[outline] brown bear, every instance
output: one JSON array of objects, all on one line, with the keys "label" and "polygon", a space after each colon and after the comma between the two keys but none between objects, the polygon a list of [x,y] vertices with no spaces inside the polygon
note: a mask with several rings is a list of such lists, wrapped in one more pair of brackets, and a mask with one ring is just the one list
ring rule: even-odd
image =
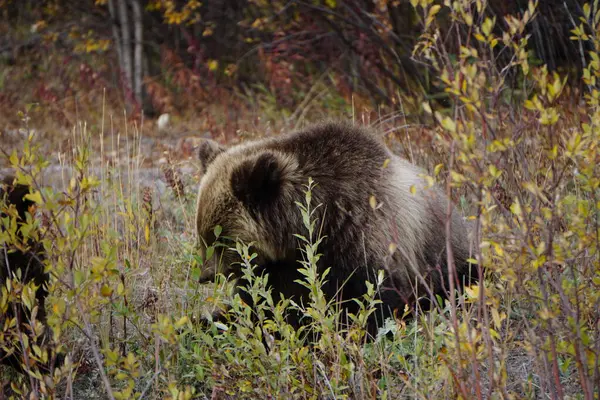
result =
[{"label": "brown bear", "polygon": [[[38,288],[36,292],[36,301],[38,308],[35,318],[38,322],[37,327],[38,332],[43,329],[42,335],[39,339],[43,341],[47,335],[45,301],[48,294],[46,286],[49,280],[49,274],[44,271],[44,254],[42,245],[28,238],[22,246],[18,246],[6,240],[0,240],[0,287],[5,287],[8,279],[20,275],[20,281],[24,284],[33,281]],[[29,186],[14,183],[14,177],[9,176],[4,178],[0,187],[0,217],[3,219],[15,214],[7,212],[9,208],[16,210],[17,230],[17,236],[22,242],[24,238],[20,230],[21,226],[27,219],[27,214],[32,210],[33,202],[24,197],[31,192]],[[17,317],[21,333],[25,335],[31,334],[31,328],[32,324],[30,311],[22,304],[7,303],[5,312],[0,315],[2,325],[7,318]],[[23,371],[22,366],[24,362],[21,356],[21,349],[16,347],[14,352],[7,354],[0,350],[0,362],[6,365],[10,365],[19,371]],[[0,232],[5,230],[6,224],[0,223]],[[49,366],[41,366],[43,370]],[[3,345],[11,347],[10,343]]]},{"label": "brown bear", "polygon": [[[343,123],[328,123],[315,125],[291,134],[237,145],[227,149],[210,140],[200,145],[199,156],[205,171],[200,183],[197,202],[197,232],[201,254],[215,239],[214,228],[218,224],[222,229],[221,236],[253,243],[258,256],[254,261],[262,271],[268,273],[274,299],[279,299],[279,294],[306,302],[307,290],[294,281],[303,277],[297,272],[302,258],[299,241],[293,234],[306,234],[296,201],[302,202],[309,177],[317,183],[312,194],[314,204],[321,204],[315,215],[324,238],[318,250],[322,255],[318,264],[320,271],[331,268],[323,289],[329,299],[340,300],[347,311],[356,312],[356,304],[350,299],[362,297],[366,291],[365,281],[375,282],[379,270],[385,270],[385,280],[379,294],[380,304],[369,324],[369,331],[373,334],[378,326],[397,309],[401,315],[405,305],[413,305],[419,296],[431,299],[436,295],[446,296],[449,288],[446,243],[446,227],[448,200],[440,188],[427,186],[421,176],[422,170],[390,152],[374,133],[365,128]],[[452,206],[450,242],[454,259],[456,288],[476,277],[476,269],[467,262],[469,255],[468,227],[464,219]],[[199,282],[211,281],[218,272],[238,278],[241,270],[237,253],[220,246],[218,253],[205,267]],[[292,314],[289,322],[298,326],[300,316]],[[239,291],[243,301],[252,304],[244,292]]]}]

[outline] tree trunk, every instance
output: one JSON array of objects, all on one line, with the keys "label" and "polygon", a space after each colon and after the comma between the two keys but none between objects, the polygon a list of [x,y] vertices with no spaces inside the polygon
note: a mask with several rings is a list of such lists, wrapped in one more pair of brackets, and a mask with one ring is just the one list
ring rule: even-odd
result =
[{"label": "tree trunk", "polygon": [[131,2],[133,11],[134,31],[134,38],[135,42],[134,53],[134,72],[133,81],[134,85],[133,87],[136,100],[140,106],[143,107],[143,68],[142,70],[143,62],[143,28],[142,7],[139,0],[132,0]]},{"label": "tree trunk", "polygon": [[[126,86],[125,90],[129,91],[133,90],[132,73],[132,65],[131,42],[130,29],[127,9],[126,0],[116,0],[118,11],[122,39],[121,43],[122,53],[122,64],[121,66],[124,71]],[[131,97],[130,95],[125,97]]]},{"label": "tree trunk", "polygon": [[152,106],[145,101],[143,80],[144,76],[144,49],[143,42],[144,30],[142,0],[108,0],[108,7],[112,24],[112,32],[118,57],[123,92],[128,112],[135,110],[143,110],[152,113]]},{"label": "tree trunk", "polygon": [[122,46],[119,33],[119,28],[117,24],[117,15],[115,9],[113,0],[108,0],[108,6],[109,12],[111,19],[111,23],[113,38],[118,58],[119,66],[122,67],[123,63]]}]

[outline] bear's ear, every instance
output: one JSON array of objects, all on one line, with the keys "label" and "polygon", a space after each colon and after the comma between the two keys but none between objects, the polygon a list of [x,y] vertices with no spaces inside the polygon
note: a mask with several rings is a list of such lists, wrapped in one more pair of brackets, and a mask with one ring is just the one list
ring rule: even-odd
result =
[{"label": "bear's ear", "polygon": [[246,160],[234,168],[231,177],[231,185],[234,196],[246,206],[250,210],[257,211],[278,199],[286,182],[290,177],[292,166],[289,161],[270,152],[266,152],[255,158]]},{"label": "bear's ear", "polygon": [[202,165],[203,170],[205,172],[210,164],[215,159],[217,155],[225,151],[226,148],[213,140],[207,139],[200,144],[198,148],[198,157]]}]

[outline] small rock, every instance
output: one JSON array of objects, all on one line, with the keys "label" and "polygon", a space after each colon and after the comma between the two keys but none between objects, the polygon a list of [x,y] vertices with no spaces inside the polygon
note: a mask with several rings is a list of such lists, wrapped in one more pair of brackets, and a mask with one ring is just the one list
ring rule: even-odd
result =
[{"label": "small rock", "polygon": [[157,124],[159,131],[163,131],[167,129],[169,125],[170,117],[171,116],[167,113],[165,113],[160,115],[157,121]]}]

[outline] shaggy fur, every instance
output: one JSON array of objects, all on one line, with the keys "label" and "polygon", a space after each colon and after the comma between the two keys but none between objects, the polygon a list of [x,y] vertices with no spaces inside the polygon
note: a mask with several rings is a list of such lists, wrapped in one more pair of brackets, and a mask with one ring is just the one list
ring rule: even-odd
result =
[{"label": "shaggy fur", "polygon": [[[379,297],[383,302],[371,323],[371,331],[395,310],[403,311],[405,304],[413,304],[418,296],[445,295],[449,287],[448,280],[445,226],[447,199],[439,188],[427,188],[419,176],[423,171],[391,153],[372,133],[363,128],[345,124],[326,123],[281,137],[268,138],[226,149],[209,141],[200,146],[199,156],[206,169],[200,184],[197,207],[197,230],[201,250],[214,241],[213,227],[222,226],[222,235],[254,243],[258,256],[257,263],[268,275],[274,298],[279,298],[278,293],[306,300],[307,292],[293,280],[300,278],[297,260],[302,259],[295,233],[304,234],[301,215],[294,201],[303,202],[305,186],[310,176],[318,184],[313,191],[313,204],[322,204],[316,214],[325,239],[318,250],[324,255],[319,262],[319,269],[331,268],[324,291],[329,298],[337,296],[351,313],[356,311],[355,303],[347,300],[360,297],[366,292],[365,281],[375,282],[378,270],[385,269],[385,283]],[[451,216],[452,247],[457,274],[456,286],[472,277],[467,261],[469,248],[466,224],[456,211]],[[239,276],[238,255],[231,251],[223,251],[216,259],[221,259],[220,266],[215,262],[206,267],[200,281],[211,281],[217,272]],[[374,209],[370,204],[371,195],[375,197],[378,206]],[[297,316],[292,316],[291,323],[298,324]],[[416,194],[411,193],[411,186],[416,187]],[[396,250],[390,253],[392,242]],[[425,282],[431,291],[425,290]]]},{"label": "shaggy fur", "polygon": [[[29,242],[27,250],[19,249],[6,243],[0,244],[0,286],[4,287],[8,278],[13,276],[20,270],[21,282],[26,283],[32,281],[39,287],[36,293],[36,297],[38,308],[36,319],[39,323],[46,324],[46,318],[45,301],[48,294],[46,286],[50,276],[44,272],[42,248],[40,244]],[[27,220],[26,214],[34,203],[23,197],[31,192],[29,187],[24,185],[13,185],[14,177],[5,177],[0,188],[0,204],[15,208],[18,216],[17,220],[19,224]],[[31,314],[24,305],[17,304],[17,321],[20,321],[20,329],[25,335],[30,333]],[[10,365],[22,372],[21,361],[19,354],[20,349],[8,356],[0,350],[0,359],[3,364]],[[15,317],[13,304],[9,304],[6,314],[0,316],[0,320],[3,324],[5,319]],[[6,214],[2,212],[0,217],[5,218]],[[47,332],[45,328],[42,340]]]}]

